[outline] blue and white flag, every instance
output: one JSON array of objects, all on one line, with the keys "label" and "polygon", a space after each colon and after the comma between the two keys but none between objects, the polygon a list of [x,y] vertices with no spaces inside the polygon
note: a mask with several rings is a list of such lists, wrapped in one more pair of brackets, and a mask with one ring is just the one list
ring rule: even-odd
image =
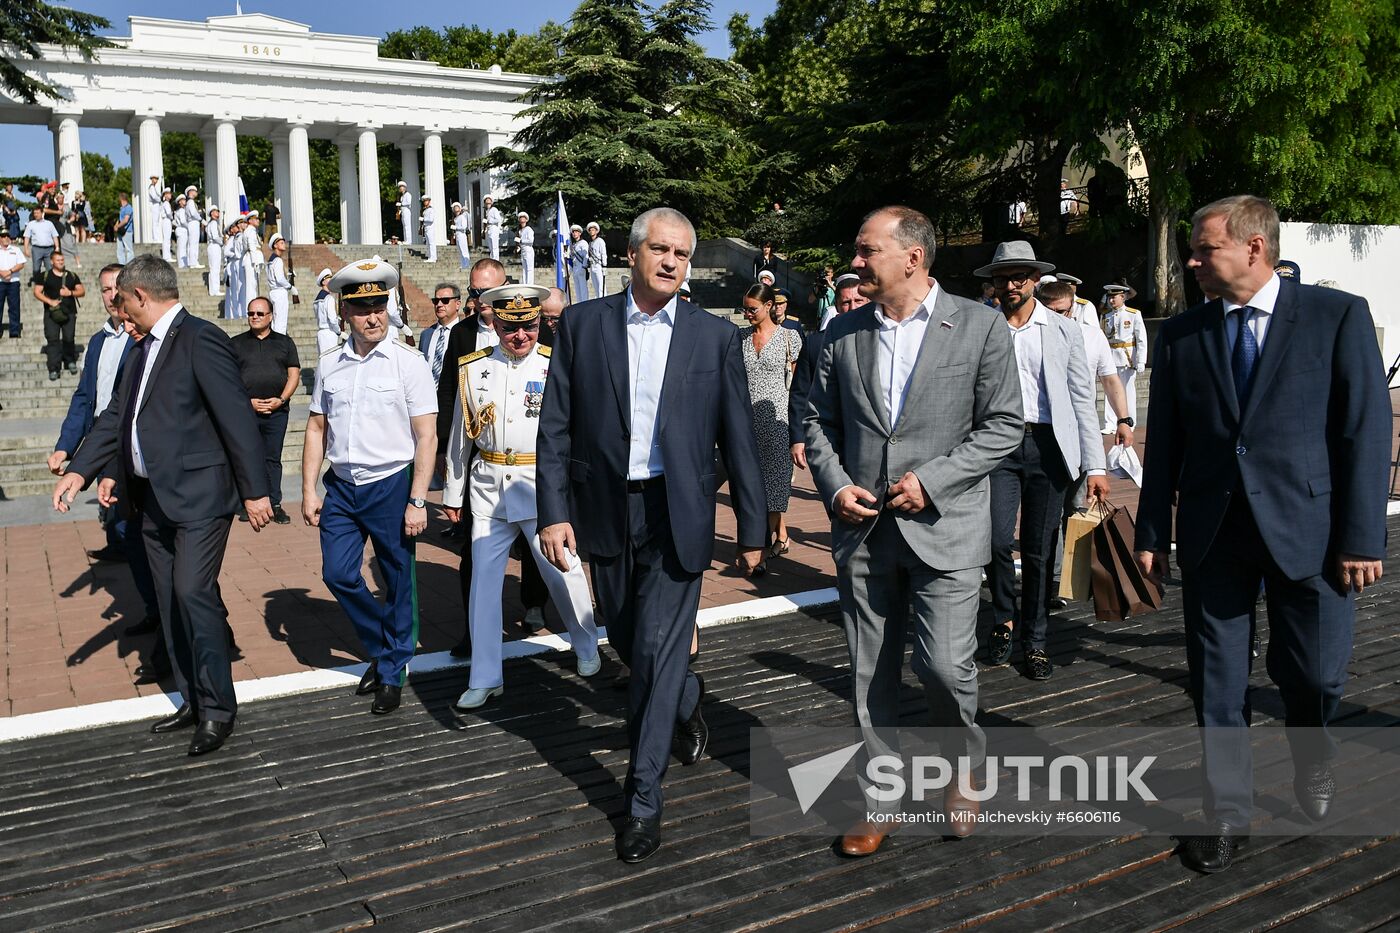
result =
[{"label": "blue and white flag", "polygon": [[559,191],[555,229],[554,257],[556,270],[556,287],[562,290],[567,290],[566,261],[567,251],[570,238],[570,228],[561,191]]},{"label": "blue and white flag", "polygon": [[239,209],[238,211],[240,215],[245,215],[249,213],[250,207],[248,199],[240,176],[238,179],[238,195]]}]

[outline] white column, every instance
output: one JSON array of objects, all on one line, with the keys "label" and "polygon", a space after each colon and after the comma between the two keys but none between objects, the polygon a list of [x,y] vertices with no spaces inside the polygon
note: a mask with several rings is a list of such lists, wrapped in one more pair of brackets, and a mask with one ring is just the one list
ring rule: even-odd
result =
[{"label": "white column", "polygon": [[61,184],[65,182],[69,184],[69,201],[84,188],[78,120],[82,111],[56,111],[50,126],[55,133],[56,147],[56,156],[55,177]]},{"label": "white column", "polygon": [[[487,171],[486,176],[486,182],[483,186],[483,197],[489,193],[497,202],[509,196],[510,192],[506,182],[506,176],[500,171]],[[483,155],[488,154],[496,148],[509,146],[513,135],[508,132],[488,132],[485,134]]]},{"label": "white column", "polygon": [[217,202],[221,210],[222,219],[226,223],[240,212],[238,192],[239,174],[236,125],[234,119],[226,118],[217,122],[215,129],[216,175],[218,186]]},{"label": "white column", "polygon": [[363,125],[358,128],[359,184],[359,198],[360,206],[359,217],[360,243],[378,245],[383,243],[383,239],[376,128],[372,125]]},{"label": "white column", "polygon": [[157,241],[154,212],[146,201],[146,192],[152,175],[158,176],[158,183],[162,188],[167,185],[163,173],[163,162],[159,116],[155,115],[139,117],[140,156],[142,165],[137,186],[143,203],[144,237],[142,242],[153,243]]},{"label": "white column", "polygon": [[284,235],[296,244],[303,245],[312,243],[315,237],[310,158],[307,128],[305,123],[293,122],[288,133],[289,182],[290,207],[284,207],[284,218],[289,218]]},{"label": "white column", "polygon": [[445,186],[443,168],[442,137],[440,131],[429,130],[425,138],[424,145],[424,168],[426,193],[429,197],[434,208],[437,221],[434,226],[434,239],[440,246],[448,243],[446,231],[450,224],[452,214],[445,200]]},{"label": "white column", "polygon": [[339,177],[341,244],[360,243],[359,214],[359,186],[354,148],[356,143],[351,140],[337,140],[339,163]]},{"label": "white column", "polygon": [[146,229],[144,195],[147,180],[141,178],[140,135],[137,127],[131,125],[127,131],[130,155],[131,192],[132,198],[130,203],[133,210],[133,243],[145,242],[144,233]]},{"label": "white column", "polygon": [[[286,132],[280,132],[272,138],[272,156],[274,191],[274,201],[279,209],[278,230],[284,237],[288,237],[288,214],[290,205],[289,184],[289,147]],[[264,217],[264,224],[268,223]]]},{"label": "white column", "polygon": [[219,191],[217,168],[217,158],[216,135],[206,127],[200,135],[203,146],[203,155],[204,177],[201,187],[204,202],[202,206],[207,215],[209,208],[215,205],[222,207],[216,199]]},{"label": "white column", "polygon": [[469,142],[466,136],[456,138],[454,143],[457,159],[457,181],[458,191],[456,200],[462,203],[472,217],[476,218],[477,212],[471,201],[470,174],[466,169],[466,163],[469,159],[468,150]]},{"label": "white column", "polygon": [[418,141],[417,137],[410,137],[398,143],[401,155],[401,178],[407,183],[408,191],[412,197],[413,209],[415,218],[419,216],[421,188],[419,181],[418,150]]}]

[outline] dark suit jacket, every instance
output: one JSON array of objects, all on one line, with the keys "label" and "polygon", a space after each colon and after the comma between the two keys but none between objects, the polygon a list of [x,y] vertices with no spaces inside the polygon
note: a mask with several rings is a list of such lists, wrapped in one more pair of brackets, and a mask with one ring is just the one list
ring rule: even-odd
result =
[{"label": "dark suit jacket", "polygon": [[[627,292],[573,305],[562,317],[545,391],[537,445],[537,498],[540,527],[571,521],[581,550],[604,558],[620,554],[627,534],[627,482],[630,430],[630,390],[625,314]],[[762,547],[767,537],[766,509],[739,329],[685,301],[678,301],[658,413],[658,440],[662,452],[673,539],[682,567],[694,574],[708,568],[713,554],[716,500],[715,451],[717,444],[727,466],[741,547]]]},{"label": "dark suit jacket", "polygon": [[1323,572],[1328,558],[1342,552],[1379,560],[1386,554],[1385,505],[1390,442],[1391,410],[1372,318],[1365,299],[1336,290],[1303,285],[1284,279],[1243,412],[1236,401],[1222,302],[1218,299],[1196,307],[1166,322],[1159,333],[1152,375],[1144,478],[1135,540],[1138,550],[1167,551],[1171,540],[1172,506],[1175,500],[1178,565],[1187,573],[1200,566],[1221,524],[1232,496],[1245,495],[1270,555],[1288,578],[1298,580]]},{"label": "dark suit jacket", "polygon": [[804,421],[806,414],[811,390],[817,371],[826,332],[820,330],[804,334],[804,342],[796,364],[789,392],[788,424],[790,437],[789,444],[805,443]]},{"label": "dark suit jacket", "polygon": [[[156,359],[135,422],[152,490],[165,514],[173,523],[190,523],[233,514],[242,499],[259,499],[269,494],[261,438],[228,336],[216,325],[179,310]],[[72,459],[70,469],[90,482],[110,464],[124,490],[132,487],[122,452],[121,423],[127,397],[139,390],[142,366],[127,366],[110,403]]]},{"label": "dark suit jacket", "polygon": [[[99,413],[96,409],[98,367],[101,350],[107,339],[106,331],[100,330],[89,340],[78,385],[71,399],[69,408],[61,427],[55,450],[62,450],[73,453],[91,429]],[[123,345],[122,356],[117,369],[114,391],[121,383],[126,360],[136,342],[129,339]]]}]

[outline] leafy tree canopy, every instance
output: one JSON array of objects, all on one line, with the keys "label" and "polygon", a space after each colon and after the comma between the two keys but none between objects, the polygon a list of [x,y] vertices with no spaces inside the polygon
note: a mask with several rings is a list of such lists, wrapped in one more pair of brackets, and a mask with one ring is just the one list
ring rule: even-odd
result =
[{"label": "leafy tree canopy", "polygon": [[39,44],[53,44],[78,51],[85,59],[91,60],[96,49],[110,47],[111,42],[96,35],[97,30],[110,27],[110,22],[102,17],[34,0],[6,0],[0,22],[0,86],[25,104],[37,104],[40,97],[58,99],[62,97],[60,90],[24,72],[15,62],[16,58],[40,58]]}]

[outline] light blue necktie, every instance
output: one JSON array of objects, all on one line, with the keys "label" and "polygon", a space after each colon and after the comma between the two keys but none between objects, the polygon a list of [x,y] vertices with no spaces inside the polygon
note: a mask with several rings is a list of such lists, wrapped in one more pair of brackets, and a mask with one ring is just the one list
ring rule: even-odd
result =
[{"label": "light blue necktie", "polygon": [[448,334],[446,329],[440,328],[436,335],[432,365],[432,375],[435,383],[439,381],[443,365]]}]

